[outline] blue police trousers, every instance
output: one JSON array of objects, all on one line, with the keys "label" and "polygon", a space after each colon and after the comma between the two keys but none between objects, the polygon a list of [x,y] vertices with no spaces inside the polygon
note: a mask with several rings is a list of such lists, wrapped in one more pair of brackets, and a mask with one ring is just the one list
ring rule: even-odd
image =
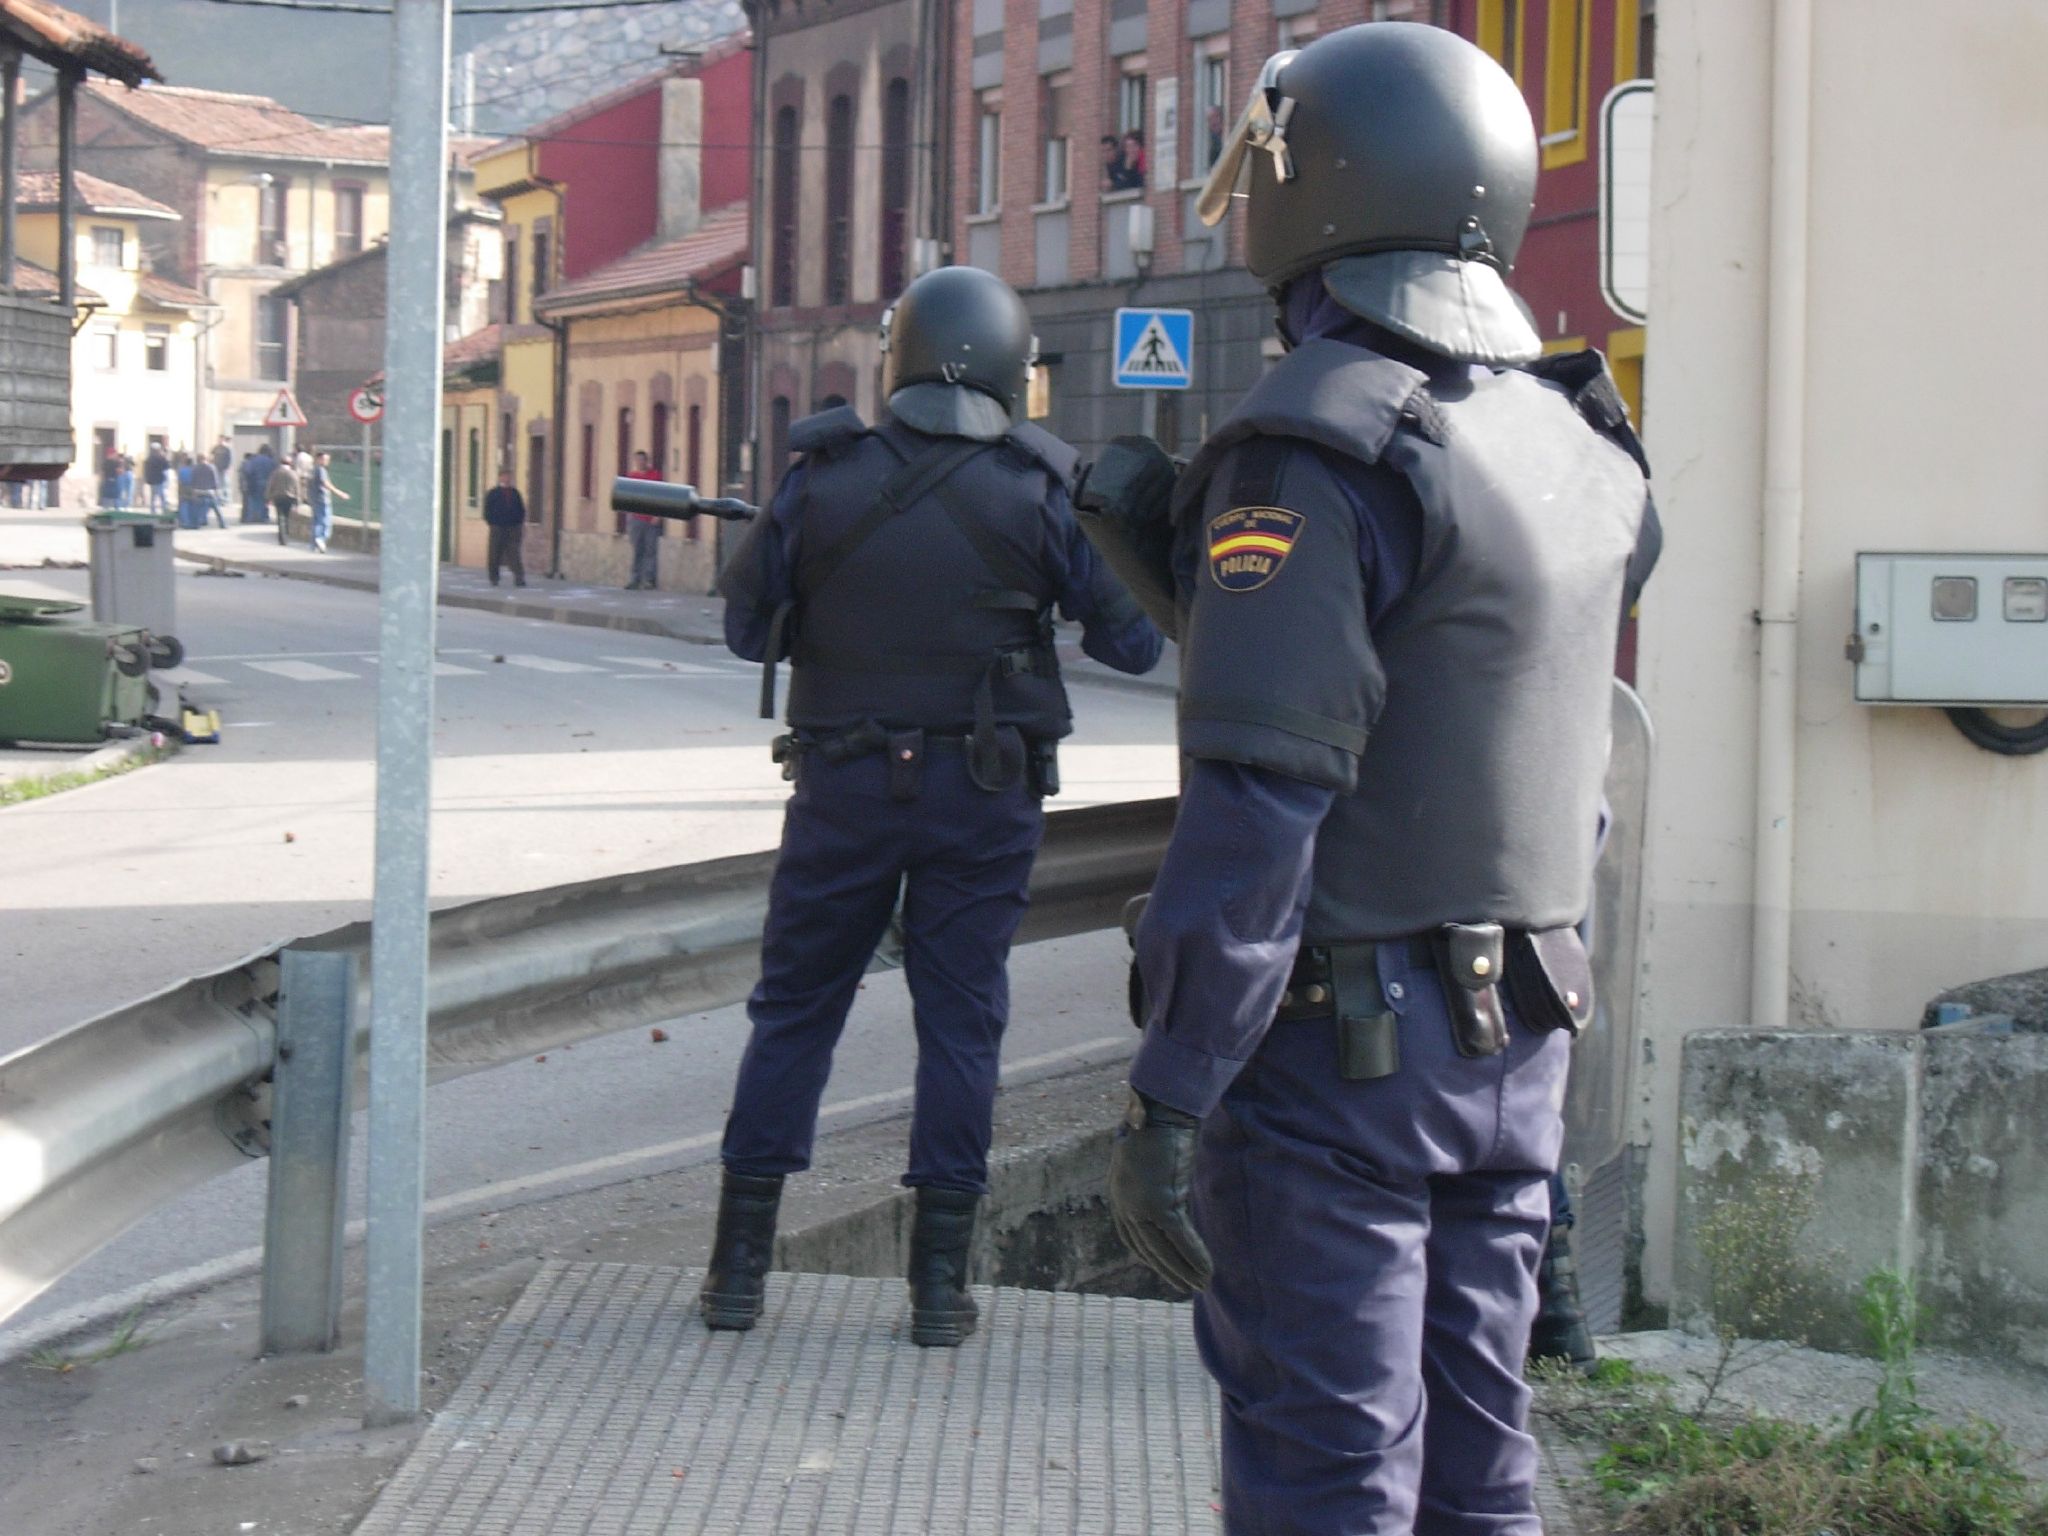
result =
[{"label": "blue police trousers", "polygon": [[1520,1375],[1536,1306],[1535,1275],[1550,1221],[1548,1179],[1558,1156],[1569,1037],[1527,1031],[1510,1013],[1509,1048],[1489,1059],[1458,1056],[1434,967],[1413,965],[1394,945],[1379,950],[1381,988],[1399,1019],[1400,1070],[1375,1082],[1340,1079],[1334,1020],[1277,1022],[1202,1129],[1194,1217],[1216,1260],[1213,1284],[1196,1302],[1197,1343],[1221,1390],[1224,1529],[1238,1536],[1541,1536],[1533,1492],[1537,1450],[1525,1429],[1528,1394]]},{"label": "blue police trousers", "polygon": [[721,1152],[726,1168],[746,1175],[781,1175],[809,1167],[818,1110],[835,1047],[859,984],[902,889],[906,978],[911,997],[918,1055],[906,1185],[984,1193],[1001,1041],[1008,1015],[1007,955],[1027,905],[1026,886],[1044,828],[1040,804],[1024,784],[993,794],[972,785],[959,746],[929,747],[915,799],[891,798],[887,761],[878,753],[835,765],[806,752],[788,808],[763,940],[762,975],[747,1004],[753,1029],[741,1063]]}]

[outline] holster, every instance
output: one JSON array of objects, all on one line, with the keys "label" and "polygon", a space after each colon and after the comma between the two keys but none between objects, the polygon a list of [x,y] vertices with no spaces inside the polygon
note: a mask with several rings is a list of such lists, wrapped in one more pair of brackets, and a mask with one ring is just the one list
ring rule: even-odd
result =
[{"label": "holster", "polygon": [[1170,503],[1179,466],[1156,442],[1139,435],[1115,438],[1085,472],[1074,498],[1076,519],[1092,545],[1146,614],[1170,638],[1177,638],[1178,617],[1172,565],[1173,532]]},{"label": "holster", "polygon": [[1055,740],[1048,738],[1037,738],[1030,741],[1027,748],[1027,766],[1032,794],[1041,799],[1058,795],[1061,787],[1058,766],[1058,746]]},{"label": "holster", "polygon": [[1348,1081],[1372,1081],[1399,1071],[1398,1015],[1386,1006],[1376,963],[1377,945],[1368,942],[1303,947],[1298,954],[1275,1018],[1279,1022],[1332,1016],[1336,1024],[1339,1076]]},{"label": "holster", "polygon": [[1453,1038],[1461,1056],[1486,1057],[1505,1049],[1507,1039],[1500,984],[1504,978],[1505,934],[1500,924],[1446,924],[1430,937],[1452,1025]]},{"label": "holster", "polygon": [[889,792],[892,800],[902,802],[916,800],[921,793],[926,749],[925,734],[920,728],[888,732],[886,746]]},{"label": "holster", "polygon": [[786,781],[795,781],[804,745],[794,731],[776,736],[770,743],[772,762],[780,766],[782,778]]},{"label": "holster", "polygon": [[1507,986],[1519,1018],[1532,1030],[1564,1030],[1575,1038],[1593,1021],[1595,997],[1591,962],[1577,930],[1568,926],[1537,932],[1517,932],[1508,939]]}]

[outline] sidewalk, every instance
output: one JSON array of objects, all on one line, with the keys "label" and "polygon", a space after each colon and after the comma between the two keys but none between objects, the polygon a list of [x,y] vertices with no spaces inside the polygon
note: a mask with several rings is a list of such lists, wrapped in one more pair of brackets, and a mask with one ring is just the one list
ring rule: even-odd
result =
[{"label": "sidewalk", "polygon": [[[688,644],[723,646],[722,601],[711,595],[587,586],[528,573],[528,586],[491,585],[483,571],[443,564],[438,571],[439,603],[524,618],[669,637]],[[339,550],[319,555],[303,544],[280,546],[270,525],[232,525],[227,528],[177,532],[177,552],[180,559],[366,591],[378,590],[377,557]],[[1170,694],[1177,684],[1178,666],[1172,646],[1152,673],[1136,678],[1103,666],[1080,653],[1077,628],[1063,624],[1058,632],[1061,662],[1071,679]]]}]

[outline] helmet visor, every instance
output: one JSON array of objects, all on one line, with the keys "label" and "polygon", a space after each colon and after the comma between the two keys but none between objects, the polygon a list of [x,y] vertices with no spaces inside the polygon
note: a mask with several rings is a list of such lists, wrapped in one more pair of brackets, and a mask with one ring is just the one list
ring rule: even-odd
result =
[{"label": "helmet visor", "polygon": [[1286,123],[1294,103],[1280,92],[1278,82],[1281,73],[1299,50],[1285,50],[1270,57],[1263,66],[1243,113],[1227,138],[1197,197],[1196,213],[1204,225],[1213,227],[1223,219],[1233,196],[1243,196],[1239,185],[1246,179],[1253,149],[1264,150],[1273,157],[1275,174],[1281,181],[1292,180],[1293,168],[1285,140]]}]

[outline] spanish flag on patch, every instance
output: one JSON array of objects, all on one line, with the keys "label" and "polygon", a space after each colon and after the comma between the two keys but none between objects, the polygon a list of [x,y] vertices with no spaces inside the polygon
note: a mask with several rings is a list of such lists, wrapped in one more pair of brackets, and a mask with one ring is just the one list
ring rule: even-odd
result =
[{"label": "spanish flag on patch", "polygon": [[1235,592],[1252,591],[1273,579],[1287,559],[1305,521],[1302,514],[1275,507],[1257,506],[1232,509],[1213,520],[1207,531],[1209,568],[1218,587]]}]

